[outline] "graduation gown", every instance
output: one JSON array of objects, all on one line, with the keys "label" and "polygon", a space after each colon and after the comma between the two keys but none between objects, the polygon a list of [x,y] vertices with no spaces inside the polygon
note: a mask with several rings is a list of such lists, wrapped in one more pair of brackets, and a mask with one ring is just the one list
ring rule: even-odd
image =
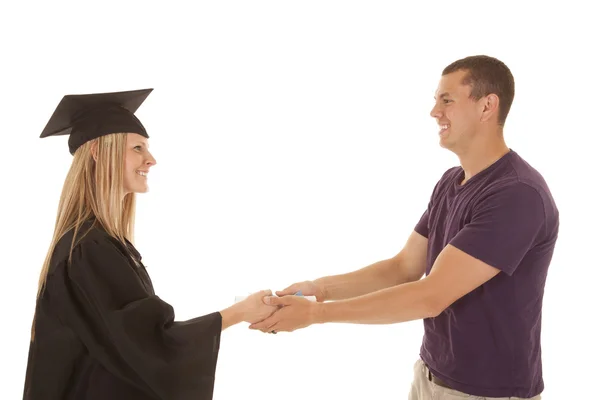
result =
[{"label": "graduation gown", "polygon": [[[73,232],[66,234],[59,242],[53,254],[45,290],[36,303],[35,339],[30,344],[23,399],[132,400],[166,399],[173,400],[212,400],[222,324],[221,314],[217,312],[186,321],[174,321],[174,309],[154,293],[151,281],[136,249],[128,241],[125,245],[111,237],[99,227],[93,227],[74,248],[71,265],[67,263]],[[81,231],[82,235],[87,230],[85,224]]]}]

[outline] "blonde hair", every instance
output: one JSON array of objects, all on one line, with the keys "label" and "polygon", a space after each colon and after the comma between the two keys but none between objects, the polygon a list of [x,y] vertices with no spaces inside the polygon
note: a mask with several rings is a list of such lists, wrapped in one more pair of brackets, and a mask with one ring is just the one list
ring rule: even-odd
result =
[{"label": "blonde hair", "polygon": [[[124,194],[123,178],[125,150],[127,133],[116,133],[106,135],[85,143],[75,152],[71,166],[65,179],[59,203],[53,236],[41,270],[38,286],[37,300],[45,287],[48,272],[53,253],[58,242],[70,230],[74,231],[68,261],[71,262],[71,253],[76,244],[78,233],[83,223],[90,219],[95,219],[108,234],[124,243],[126,239],[133,243],[135,216],[135,193]],[[33,341],[35,333],[35,316],[34,314],[31,339]]]}]

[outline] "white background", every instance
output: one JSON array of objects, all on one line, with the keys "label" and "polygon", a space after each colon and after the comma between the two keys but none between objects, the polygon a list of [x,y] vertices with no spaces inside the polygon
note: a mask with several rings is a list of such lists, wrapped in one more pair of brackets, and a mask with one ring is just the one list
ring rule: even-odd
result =
[{"label": "white background", "polygon": [[[51,236],[60,190],[71,160],[66,137],[42,139],[38,137],[62,95],[156,88],[137,113],[151,134],[151,149],[159,162],[149,176],[150,192],[139,197],[136,243],[147,264],[159,295],[174,306],[180,321],[226,308],[236,296],[267,288],[278,290],[296,281],[351,271],[395,254],[404,243],[427,204],[433,186],[446,169],[459,163],[453,154],[439,147],[436,124],[429,114],[442,69],[456,59],[475,54],[494,55],[509,65],[516,79],[516,97],[504,131],[507,143],[545,176],[561,212],[561,231],[546,285],[543,322],[544,399],[591,398],[598,358],[596,322],[598,266],[598,199],[592,194],[598,183],[598,43],[597,12],[577,1],[523,5],[507,2],[402,2],[312,1],[127,2],[9,3],[0,9],[1,224],[2,384],[2,399],[21,398],[38,275]],[[422,321],[387,326],[319,325],[289,334],[265,335],[241,324],[223,332],[214,399],[405,399],[421,342]]]}]

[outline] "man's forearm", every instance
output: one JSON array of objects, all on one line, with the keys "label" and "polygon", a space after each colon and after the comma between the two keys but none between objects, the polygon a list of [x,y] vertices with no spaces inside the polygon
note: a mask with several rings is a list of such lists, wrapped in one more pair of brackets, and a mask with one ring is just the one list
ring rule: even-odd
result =
[{"label": "man's forearm", "polygon": [[439,312],[436,301],[435,294],[429,287],[427,280],[421,280],[407,283],[350,299],[315,305],[316,309],[315,323],[331,323],[329,322],[364,324],[389,324],[422,319],[435,316]]},{"label": "man's forearm", "polygon": [[326,300],[342,300],[370,293],[396,285],[403,282],[399,272],[400,268],[397,264],[397,260],[393,259],[389,259],[380,261],[358,270],[349,273],[323,277],[314,281],[323,291]]}]

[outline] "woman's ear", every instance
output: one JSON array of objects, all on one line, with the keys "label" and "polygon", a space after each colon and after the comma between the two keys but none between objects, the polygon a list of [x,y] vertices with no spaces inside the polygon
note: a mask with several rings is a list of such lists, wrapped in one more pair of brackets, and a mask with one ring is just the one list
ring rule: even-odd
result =
[{"label": "woman's ear", "polygon": [[98,153],[98,141],[94,141],[91,145],[91,152],[92,156],[97,163]]}]

